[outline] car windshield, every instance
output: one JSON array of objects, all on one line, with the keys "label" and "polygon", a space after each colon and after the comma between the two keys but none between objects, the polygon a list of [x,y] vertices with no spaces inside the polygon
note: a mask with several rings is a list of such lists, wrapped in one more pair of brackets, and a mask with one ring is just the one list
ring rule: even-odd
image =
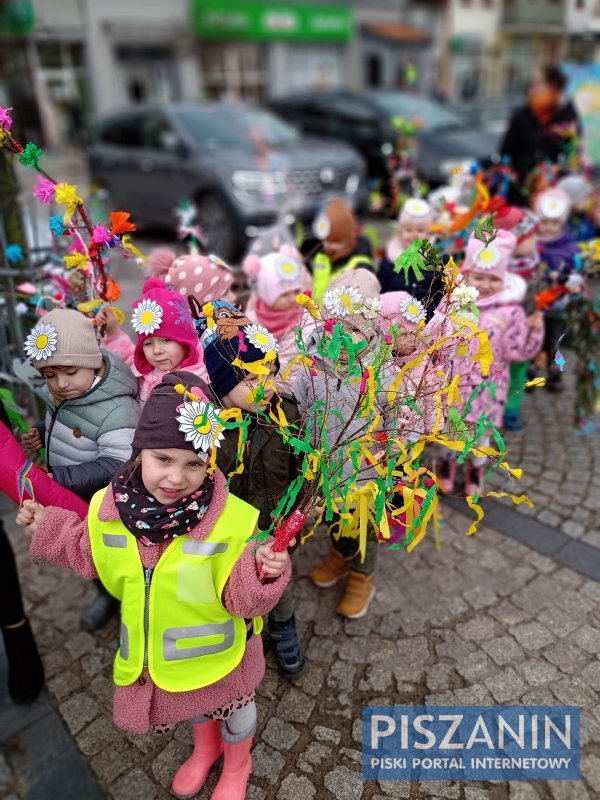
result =
[{"label": "car windshield", "polygon": [[266,110],[256,108],[217,105],[198,108],[191,108],[178,109],[173,113],[194,139],[205,147],[212,148],[239,146],[254,147],[266,144],[272,146],[291,144],[298,140],[298,134],[296,130]]},{"label": "car windshield", "polygon": [[422,120],[426,131],[464,127],[464,121],[459,116],[440,104],[421,95],[412,95],[399,92],[375,92],[370,94],[371,99],[384,111],[392,117],[402,117],[409,120]]}]

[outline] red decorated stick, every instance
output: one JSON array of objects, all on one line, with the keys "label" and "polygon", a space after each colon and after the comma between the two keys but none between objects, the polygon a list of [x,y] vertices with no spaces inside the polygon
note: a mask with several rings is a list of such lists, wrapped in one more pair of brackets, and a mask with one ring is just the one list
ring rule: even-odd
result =
[{"label": "red decorated stick", "polygon": [[[297,508],[292,512],[290,516],[285,520],[275,529],[274,534],[275,540],[271,545],[273,552],[282,552],[287,548],[289,544],[300,532],[303,528],[307,518],[305,514]],[[267,577],[264,572],[262,565],[258,576],[262,579]]]}]

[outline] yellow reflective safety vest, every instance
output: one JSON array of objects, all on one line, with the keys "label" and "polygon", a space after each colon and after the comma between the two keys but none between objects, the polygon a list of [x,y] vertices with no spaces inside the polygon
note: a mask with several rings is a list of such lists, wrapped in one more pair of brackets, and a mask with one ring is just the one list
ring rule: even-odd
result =
[{"label": "yellow reflective safety vest", "polygon": [[[201,541],[183,535],[172,540],[153,570],[143,568],[136,539],[119,520],[105,522],[98,519],[98,513],[107,488],[96,493],[91,501],[88,522],[93,561],[102,582],[109,592],[121,602],[121,640],[114,664],[114,682],[122,687],[134,683],[146,665],[155,684],[163,690],[174,692],[190,691],[216,683],[236,668],[244,654],[247,636],[246,621],[229,613],[222,604],[222,592],[234,566],[256,528],[259,511],[231,494],[210,535]],[[262,627],[262,618],[254,618],[253,631],[258,634]]]},{"label": "yellow reflective safety vest", "polygon": [[313,298],[316,304],[320,305],[332,279],[342,273],[363,266],[375,267],[374,262],[369,256],[363,255],[358,255],[354,256],[341,268],[333,271],[331,261],[328,255],[323,252],[319,252],[316,256],[312,263],[313,285]]}]

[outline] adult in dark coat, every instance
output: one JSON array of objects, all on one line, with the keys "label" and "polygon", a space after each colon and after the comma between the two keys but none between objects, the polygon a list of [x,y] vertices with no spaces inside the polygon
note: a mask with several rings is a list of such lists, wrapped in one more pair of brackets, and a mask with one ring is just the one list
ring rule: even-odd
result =
[{"label": "adult in dark coat", "polygon": [[543,162],[567,165],[567,159],[583,129],[576,110],[572,103],[565,99],[564,92],[567,80],[563,72],[557,66],[547,65],[536,72],[528,90],[526,104],[514,113],[501,146],[501,154],[510,158],[511,165],[518,175],[520,187],[513,187],[509,201],[513,204],[528,205],[527,195],[522,191],[528,176],[535,167]]}]

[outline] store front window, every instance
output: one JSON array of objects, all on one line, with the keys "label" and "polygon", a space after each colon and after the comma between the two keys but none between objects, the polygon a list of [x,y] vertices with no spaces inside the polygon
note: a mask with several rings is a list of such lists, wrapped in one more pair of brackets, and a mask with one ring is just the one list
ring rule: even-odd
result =
[{"label": "store front window", "polygon": [[201,50],[201,59],[205,93],[208,99],[237,98],[258,102],[262,101],[266,95],[267,87],[266,48],[256,43],[203,43]]}]

